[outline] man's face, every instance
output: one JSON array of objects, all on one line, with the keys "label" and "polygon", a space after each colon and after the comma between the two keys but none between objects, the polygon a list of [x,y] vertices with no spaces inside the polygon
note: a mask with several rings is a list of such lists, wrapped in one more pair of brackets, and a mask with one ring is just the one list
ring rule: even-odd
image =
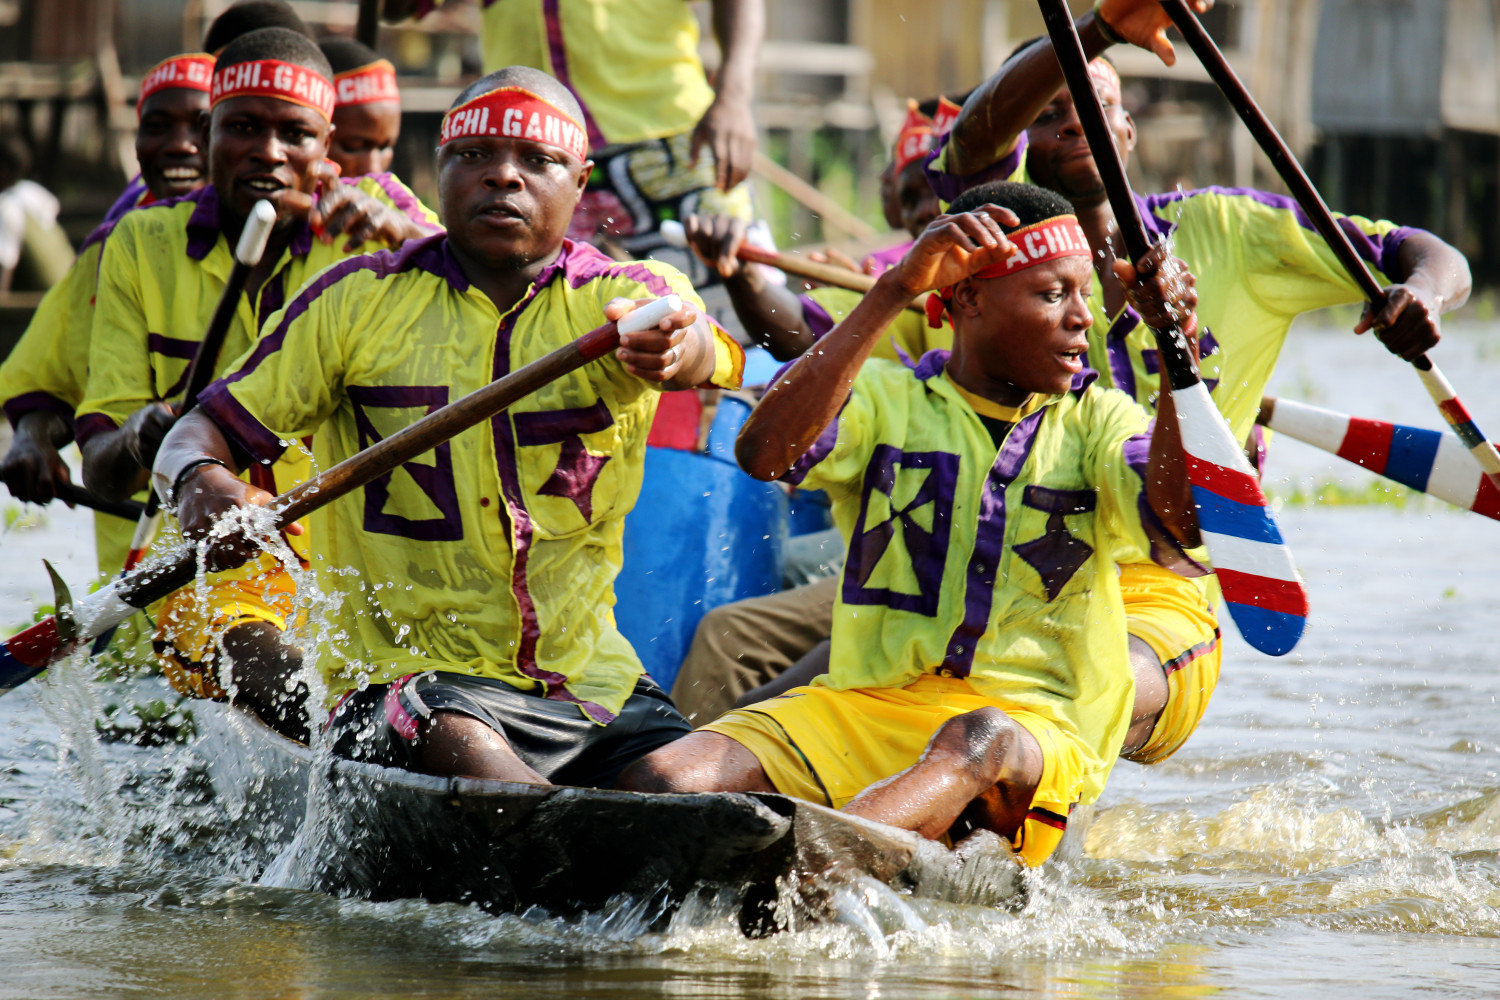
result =
[{"label": "man's face", "polygon": [[451,141],[440,148],[438,157],[441,216],[451,241],[467,256],[485,266],[503,270],[521,267],[554,253],[562,242],[592,166],[555,146],[525,140],[493,137],[469,137]]},{"label": "man's face", "polygon": [[209,96],[206,92],[182,88],[171,88],[152,94],[141,106],[135,147],[142,178],[153,197],[158,200],[185,195],[202,186],[207,172],[202,135],[201,117],[208,110]]},{"label": "man's face", "polygon": [[1092,317],[1087,304],[1093,275],[1088,257],[1071,256],[1021,269],[1010,276],[986,279],[967,279],[955,288],[951,309],[955,330],[955,345],[992,380],[1010,383],[1025,391],[1052,394],[1068,391],[1074,376],[1083,369]]},{"label": "man's face", "polygon": [[[1042,111],[1028,129],[1027,170],[1034,181],[1061,194],[1075,204],[1089,205],[1103,202],[1107,196],[1079,121],[1071,95],[1065,86]],[[1135,143],[1134,123],[1123,107],[1118,86],[1112,83],[1100,83],[1097,74],[1090,74],[1097,86],[1108,124],[1123,162],[1127,161]]]},{"label": "man's face", "polygon": [[373,102],[337,107],[333,116],[334,134],[329,147],[329,158],[339,165],[343,177],[356,177],[388,171],[394,155],[394,147],[399,136],[401,120],[400,105],[393,102]]},{"label": "man's face", "polygon": [[246,219],[257,200],[269,200],[278,212],[277,229],[290,224],[295,217],[287,195],[293,192],[314,193],[319,180],[319,167],[327,153],[330,126],[317,111],[283,100],[257,96],[241,96],[222,101],[209,116],[209,148],[210,176],[223,206],[240,220]]},{"label": "man's face", "polygon": [[915,238],[919,236],[940,213],[940,203],[925,175],[922,161],[918,160],[907,165],[897,178],[897,195],[903,227]]}]

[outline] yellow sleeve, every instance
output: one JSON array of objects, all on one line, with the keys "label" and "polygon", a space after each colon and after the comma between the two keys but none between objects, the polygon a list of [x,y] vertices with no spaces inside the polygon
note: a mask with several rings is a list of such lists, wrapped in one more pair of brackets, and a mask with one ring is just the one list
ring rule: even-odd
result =
[{"label": "yellow sleeve", "polygon": [[103,244],[98,242],[85,246],[61,282],[46,292],[23,336],[0,367],[0,401],[13,425],[29,410],[46,409],[56,412],[71,424],[75,410],[84,397],[88,370],[88,353],[93,312],[93,299]]},{"label": "yellow sleeve", "polygon": [[136,236],[135,213],[124,218],[105,243],[100,263],[88,349],[88,376],[83,400],[78,407],[78,434],[81,441],[101,431],[117,428],[135,411],[156,399],[148,349],[149,334],[141,294],[140,262],[147,249]]},{"label": "yellow sleeve", "polygon": [[334,412],[344,398],[343,378],[348,362],[346,332],[360,327],[359,313],[380,315],[386,307],[382,293],[391,284],[369,281],[364,270],[329,284],[319,281],[326,272],[346,265],[340,262],[314,276],[283,309],[272,315],[264,326],[265,334],[242,356],[226,369],[226,374],[203,391],[198,405],[252,457],[263,462],[278,459],[291,441],[314,433]]}]

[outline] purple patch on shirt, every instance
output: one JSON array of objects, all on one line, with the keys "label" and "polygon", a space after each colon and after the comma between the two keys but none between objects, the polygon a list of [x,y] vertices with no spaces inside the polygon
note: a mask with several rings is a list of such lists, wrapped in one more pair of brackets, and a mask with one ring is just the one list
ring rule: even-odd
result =
[{"label": "purple patch on shirt", "polygon": [[1097,507],[1097,496],[1094,490],[1063,490],[1029,484],[1023,492],[1022,504],[1049,514],[1043,535],[1031,541],[1013,546],[1016,555],[1037,571],[1042,580],[1050,601],[1056,599],[1068,582],[1093,555],[1094,547],[1070,534],[1065,520],[1067,516],[1090,513]]},{"label": "purple patch on shirt", "polygon": [[[437,518],[413,519],[385,512],[393,473],[388,473],[369,482],[364,488],[364,530],[422,541],[457,541],[463,539],[463,528],[453,468],[450,442],[444,441],[433,450],[433,465],[405,462],[401,467],[441,513]],[[422,408],[427,415],[447,404],[449,396],[448,387],[432,386],[347,386],[345,390],[353,411],[360,450],[384,439],[370,419],[368,410],[378,408]]]},{"label": "purple patch on shirt", "polygon": [[[842,599],[845,604],[881,605],[930,617],[937,615],[952,524],[952,513],[960,460],[957,454],[939,451],[905,452],[890,445],[876,445],[866,469],[860,510],[852,533],[842,585]],[[877,565],[899,533],[907,562],[918,582],[916,595],[881,587],[867,587]],[[908,502],[898,508],[895,496],[898,477],[909,478],[914,474],[922,477]],[[871,523],[871,502],[877,493],[884,496],[889,515]],[[924,528],[916,516],[926,507],[932,528]]]}]

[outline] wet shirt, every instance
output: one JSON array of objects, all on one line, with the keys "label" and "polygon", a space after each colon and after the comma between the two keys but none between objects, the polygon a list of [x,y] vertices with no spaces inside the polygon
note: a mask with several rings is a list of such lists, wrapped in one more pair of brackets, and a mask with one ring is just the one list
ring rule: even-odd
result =
[{"label": "wet shirt", "polygon": [[[952,330],[945,315],[941,328],[930,328],[921,309],[904,309],[886,328],[872,352],[871,357],[900,362],[910,367],[931,349],[951,350],[953,341]],[[862,299],[865,293],[823,285],[799,296],[803,318],[816,339],[821,338],[845,318]],[[915,241],[908,241],[869,255],[860,263],[876,276],[898,263]]]},{"label": "wet shirt", "polygon": [[[326,587],[344,592],[331,618],[334,653],[321,659],[330,694],[431,669],[495,678],[539,695],[574,703],[593,721],[607,723],[619,712],[643,668],[615,624],[613,584],[622,562],[622,522],[640,492],[647,437],[660,395],[609,355],[557,380],[498,415],[314,515],[315,563]],[[568,243],[517,304],[502,315],[486,294],[469,284],[442,236],[341,263],[317,276],[268,326],[268,333],[228,376],[205,391],[201,405],[249,454],[263,461],[280,455],[285,434],[314,434],[316,459],[324,468],[605,323],[603,308],[612,299],[654,297],[673,292],[702,309],[685,275],[658,261],[615,263],[588,245]],[[736,388],[744,365],[739,346],[718,330],[714,384]]]},{"label": "wet shirt", "polygon": [[1034,711],[1077,738],[1090,751],[1083,802],[1098,798],[1128,725],[1134,692],[1120,593],[1110,552],[1114,537],[1129,537],[1145,548],[1171,539],[1145,503],[1143,477],[1149,453],[1146,414],[1125,395],[1093,385],[1094,373],[1083,371],[1066,394],[1036,398],[1019,410],[991,414],[992,423],[1015,421],[998,448],[987,425],[945,373],[948,352],[935,351],[922,358],[915,370],[877,360],[865,364],[841,413],[784,478],[793,484],[827,490],[849,551],[835,608],[830,673],[818,682],[840,689],[902,687],[929,673],[963,678],[984,695]]}]

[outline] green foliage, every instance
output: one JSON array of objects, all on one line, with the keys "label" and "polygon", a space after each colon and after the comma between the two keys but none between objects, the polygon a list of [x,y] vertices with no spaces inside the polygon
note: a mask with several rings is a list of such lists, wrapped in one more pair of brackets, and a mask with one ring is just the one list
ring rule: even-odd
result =
[{"label": "green foliage", "polygon": [[1371,479],[1359,487],[1331,479],[1312,484],[1297,484],[1288,491],[1273,483],[1266,483],[1266,492],[1269,498],[1278,501],[1284,506],[1304,507],[1313,506],[1387,506],[1398,509],[1425,505],[1429,498],[1424,494],[1385,479]]}]

